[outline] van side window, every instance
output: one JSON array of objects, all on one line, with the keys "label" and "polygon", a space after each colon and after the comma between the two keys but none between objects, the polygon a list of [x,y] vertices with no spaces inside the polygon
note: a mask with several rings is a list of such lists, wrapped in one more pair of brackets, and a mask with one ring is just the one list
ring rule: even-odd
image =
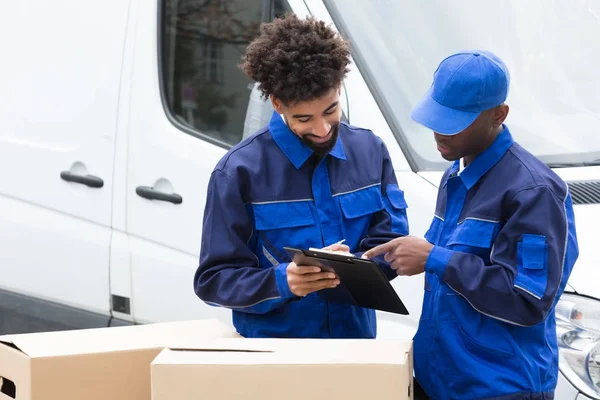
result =
[{"label": "van side window", "polygon": [[260,23],[291,10],[285,0],[162,0],[161,77],[164,103],[171,118],[184,131],[227,147],[237,144],[242,138],[266,125],[272,113],[270,102],[262,101],[252,81],[245,76],[238,66],[248,44],[259,34]]}]

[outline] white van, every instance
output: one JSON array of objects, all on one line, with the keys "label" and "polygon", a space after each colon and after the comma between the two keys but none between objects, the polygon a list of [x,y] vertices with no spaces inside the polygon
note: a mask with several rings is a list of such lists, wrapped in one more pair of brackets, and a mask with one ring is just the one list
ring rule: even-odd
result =
[{"label": "white van", "polygon": [[[406,194],[411,234],[423,236],[432,217],[441,172],[448,166],[438,155],[431,134],[410,120],[409,111],[428,88],[435,67],[444,56],[463,48],[487,48],[503,58],[513,74],[508,123],[517,140],[551,166],[569,183],[574,200],[581,255],[557,314],[574,316],[560,323],[561,373],[557,399],[600,398],[600,257],[597,252],[600,221],[600,78],[600,7],[597,1],[534,0],[493,2],[487,0],[431,1],[336,0],[108,0],[97,2],[74,0],[31,0],[3,3],[0,14],[0,41],[3,54],[0,64],[0,333],[80,328],[196,318],[214,317],[230,322],[230,311],[206,305],[193,294],[193,276],[197,266],[207,181],[216,161],[269,113],[269,105],[257,99],[252,84],[236,66],[250,39],[257,35],[259,23],[288,10],[330,21],[353,43],[354,65],[343,87],[344,115],[352,124],[370,128],[386,142],[394,163],[398,180]],[[423,277],[399,278],[392,282],[411,312],[410,317],[379,313],[380,337],[413,337],[421,309]]]}]

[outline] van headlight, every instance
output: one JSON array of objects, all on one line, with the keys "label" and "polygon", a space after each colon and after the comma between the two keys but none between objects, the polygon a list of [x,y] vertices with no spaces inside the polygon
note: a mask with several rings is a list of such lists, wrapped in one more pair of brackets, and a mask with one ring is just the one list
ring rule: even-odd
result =
[{"label": "van headlight", "polygon": [[592,398],[600,400],[600,301],[573,294],[563,294],[556,307],[557,336],[559,349],[559,364],[560,370],[565,376],[579,391]]}]

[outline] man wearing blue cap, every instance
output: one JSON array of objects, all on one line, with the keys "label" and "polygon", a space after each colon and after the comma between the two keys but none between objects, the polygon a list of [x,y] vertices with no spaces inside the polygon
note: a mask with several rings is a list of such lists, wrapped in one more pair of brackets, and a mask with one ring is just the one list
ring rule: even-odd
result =
[{"label": "man wearing blue cap", "polygon": [[364,254],[368,259],[382,253],[399,275],[412,275],[425,272],[425,293],[420,325],[414,339],[415,376],[427,394],[436,399],[456,398],[553,399],[559,367],[556,335],[555,306],[564,289],[578,255],[578,249],[572,202],[567,185],[548,167],[514,141],[505,121],[510,108],[505,104],[510,80],[506,66],[497,56],[488,52],[465,51],[453,55],[442,61],[435,73],[432,87],[411,114],[415,121],[431,129],[442,157],[455,163],[444,173],[440,184],[435,215],[424,240],[416,237],[397,238]]}]

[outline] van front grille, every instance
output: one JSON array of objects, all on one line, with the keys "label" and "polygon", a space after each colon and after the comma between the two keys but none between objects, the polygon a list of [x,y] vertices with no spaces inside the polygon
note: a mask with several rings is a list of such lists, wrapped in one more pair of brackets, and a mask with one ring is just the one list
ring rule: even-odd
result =
[{"label": "van front grille", "polygon": [[600,204],[600,181],[571,181],[567,182],[572,198],[574,204]]}]

